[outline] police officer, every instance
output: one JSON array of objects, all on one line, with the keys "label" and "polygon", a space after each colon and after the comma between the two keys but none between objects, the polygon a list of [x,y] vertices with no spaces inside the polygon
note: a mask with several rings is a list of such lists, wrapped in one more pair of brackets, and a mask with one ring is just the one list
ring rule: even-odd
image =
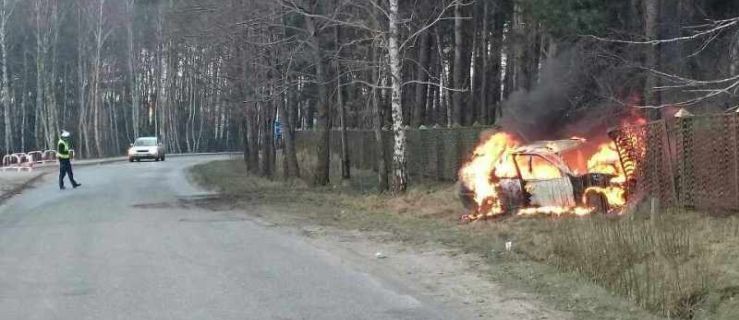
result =
[{"label": "police officer", "polygon": [[69,175],[69,179],[74,189],[82,185],[74,180],[72,168],[70,158],[71,160],[71,154],[70,133],[65,130],[62,133],[58,143],[57,150],[57,155],[59,162],[60,167],[59,178],[59,186],[61,190],[65,189],[64,183],[64,179],[65,175]]}]

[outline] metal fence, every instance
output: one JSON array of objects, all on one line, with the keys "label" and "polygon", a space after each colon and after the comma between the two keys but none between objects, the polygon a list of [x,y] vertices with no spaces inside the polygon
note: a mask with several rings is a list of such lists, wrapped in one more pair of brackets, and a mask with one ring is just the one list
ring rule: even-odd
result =
[{"label": "metal fence", "polygon": [[687,207],[729,210],[739,210],[739,114],[728,114],[690,117],[677,120],[675,124],[676,142],[675,152],[677,163],[675,175],[678,187],[676,191],[682,205]]},{"label": "metal fence", "polygon": [[[480,139],[480,135],[485,131],[493,129],[489,127],[466,127],[464,128],[444,128],[410,129],[406,130],[407,138],[407,169],[411,178],[424,178],[445,181],[454,181],[461,166],[469,157]],[[370,170],[377,170],[377,145],[373,130],[347,130],[347,139],[351,163],[354,168]],[[297,131],[295,137],[297,152],[313,152],[318,138],[316,131]],[[384,150],[386,163],[391,164],[393,147],[393,134],[389,131],[383,131]],[[334,130],[331,135],[331,154],[339,157],[341,149],[340,133]]]},{"label": "metal fence", "polygon": [[735,211],[739,210],[739,113],[684,117],[653,122],[646,125],[620,128],[612,131],[611,135],[617,143],[622,154],[622,159],[626,159],[627,173],[633,166],[633,186],[629,189],[637,201],[645,196],[658,198],[666,206],[676,206],[708,210],[724,210]]},{"label": "metal fence", "polygon": [[[739,113],[695,116],[657,121],[642,125],[620,127],[611,131],[609,136],[616,141],[625,164],[631,197],[635,201],[641,201],[648,197],[658,199],[663,207],[685,207],[698,209],[739,211]],[[421,177],[444,181],[454,181],[461,166],[468,158],[483,132],[495,128],[485,127],[447,128],[411,129],[407,131],[408,143],[407,148],[408,170],[412,178]],[[360,169],[377,170],[377,146],[372,130],[347,130],[347,137],[352,166]],[[299,151],[313,151],[317,137],[316,131],[299,131],[296,135],[296,146]],[[385,153],[387,163],[391,164],[392,148],[392,132],[384,131]],[[331,136],[331,150],[333,155],[339,156],[341,144],[339,132],[335,131]]]},{"label": "metal fence", "polygon": [[670,142],[666,121],[657,121],[645,125],[625,126],[612,130],[609,134],[617,145],[627,178],[627,187],[632,201],[640,201],[648,197],[658,198],[663,206],[673,206],[677,204],[673,172],[673,164],[674,158],[670,150]]}]

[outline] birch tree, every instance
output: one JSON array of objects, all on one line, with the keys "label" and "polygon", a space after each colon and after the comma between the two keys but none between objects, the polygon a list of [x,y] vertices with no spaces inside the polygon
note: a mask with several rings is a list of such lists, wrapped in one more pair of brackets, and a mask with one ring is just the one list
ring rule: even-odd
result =
[{"label": "birch tree", "polygon": [[96,155],[100,156],[104,155],[102,124],[103,116],[103,95],[101,91],[102,82],[103,50],[113,30],[106,24],[104,13],[106,5],[106,0],[98,0],[93,3],[90,11],[92,24],[93,54],[92,60],[90,101],[92,105],[93,126]]},{"label": "birch tree", "polygon": [[0,86],[0,104],[2,104],[4,128],[4,150],[11,153],[14,147],[13,142],[12,117],[10,105],[11,101],[10,96],[10,88],[8,72],[9,72],[8,63],[8,23],[15,9],[16,0],[2,0],[0,11],[0,59],[2,76]]},{"label": "birch tree", "polygon": [[130,98],[131,104],[131,122],[133,134],[134,137],[140,137],[140,132],[139,128],[140,108],[139,104],[140,100],[140,83],[137,66],[138,55],[134,30],[135,18],[136,13],[135,8],[135,0],[126,0],[126,10],[127,16],[126,27],[128,38],[128,61],[127,61]]},{"label": "birch tree", "polygon": [[399,48],[398,11],[398,0],[389,0],[388,29],[389,29],[388,42],[388,51],[392,81],[392,99],[391,103],[393,124],[394,145],[393,150],[393,190],[396,192],[403,192],[407,189],[408,177],[406,165],[406,133],[403,127],[403,111],[401,103],[402,89],[402,83],[401,64]]}]

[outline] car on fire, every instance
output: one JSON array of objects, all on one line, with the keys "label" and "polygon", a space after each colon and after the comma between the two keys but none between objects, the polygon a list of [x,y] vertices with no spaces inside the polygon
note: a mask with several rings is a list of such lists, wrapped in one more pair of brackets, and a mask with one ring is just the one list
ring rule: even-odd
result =
[{"label": "car on fire", "polygon": [[[608,213],[625,204],[624,180],[620,178],[623,172],[621,164],[615,150],[603,149],[614,153],[605,161],[598,164],[601,169],[590,170],[586,173],[579,174],[568,165],[562,155],[568,152],[575,151],[587,142],[579,137],[564,140],[541,141],[523,145],[511,145],[492,158],[481,158],[478,162],[495,161],[495,164],[479,163],[477,164],[488,169],[483,178],[477,178],[477,182],[461,183],[459,196],[464,206],[472,213],[462,218],[470,220],[512,214],[522,215],[571,213],[577,215],[584,215],[596,212]],[[477,189],[489,189],[486,194]],[[473,158],[481,155],[476,154]]]}]

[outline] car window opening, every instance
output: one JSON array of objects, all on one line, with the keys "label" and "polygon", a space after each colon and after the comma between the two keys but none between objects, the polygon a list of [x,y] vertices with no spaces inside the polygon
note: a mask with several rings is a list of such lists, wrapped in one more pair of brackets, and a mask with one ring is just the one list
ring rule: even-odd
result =
[{"label": "car window opening", "polygon": [[558,168],[545,158],[538,156],[526,155],[522,155],[517,158],[517,164],[521,171],[521,177],[525,180],[542,180],[559,179],[563,177],[563,172]]}]

